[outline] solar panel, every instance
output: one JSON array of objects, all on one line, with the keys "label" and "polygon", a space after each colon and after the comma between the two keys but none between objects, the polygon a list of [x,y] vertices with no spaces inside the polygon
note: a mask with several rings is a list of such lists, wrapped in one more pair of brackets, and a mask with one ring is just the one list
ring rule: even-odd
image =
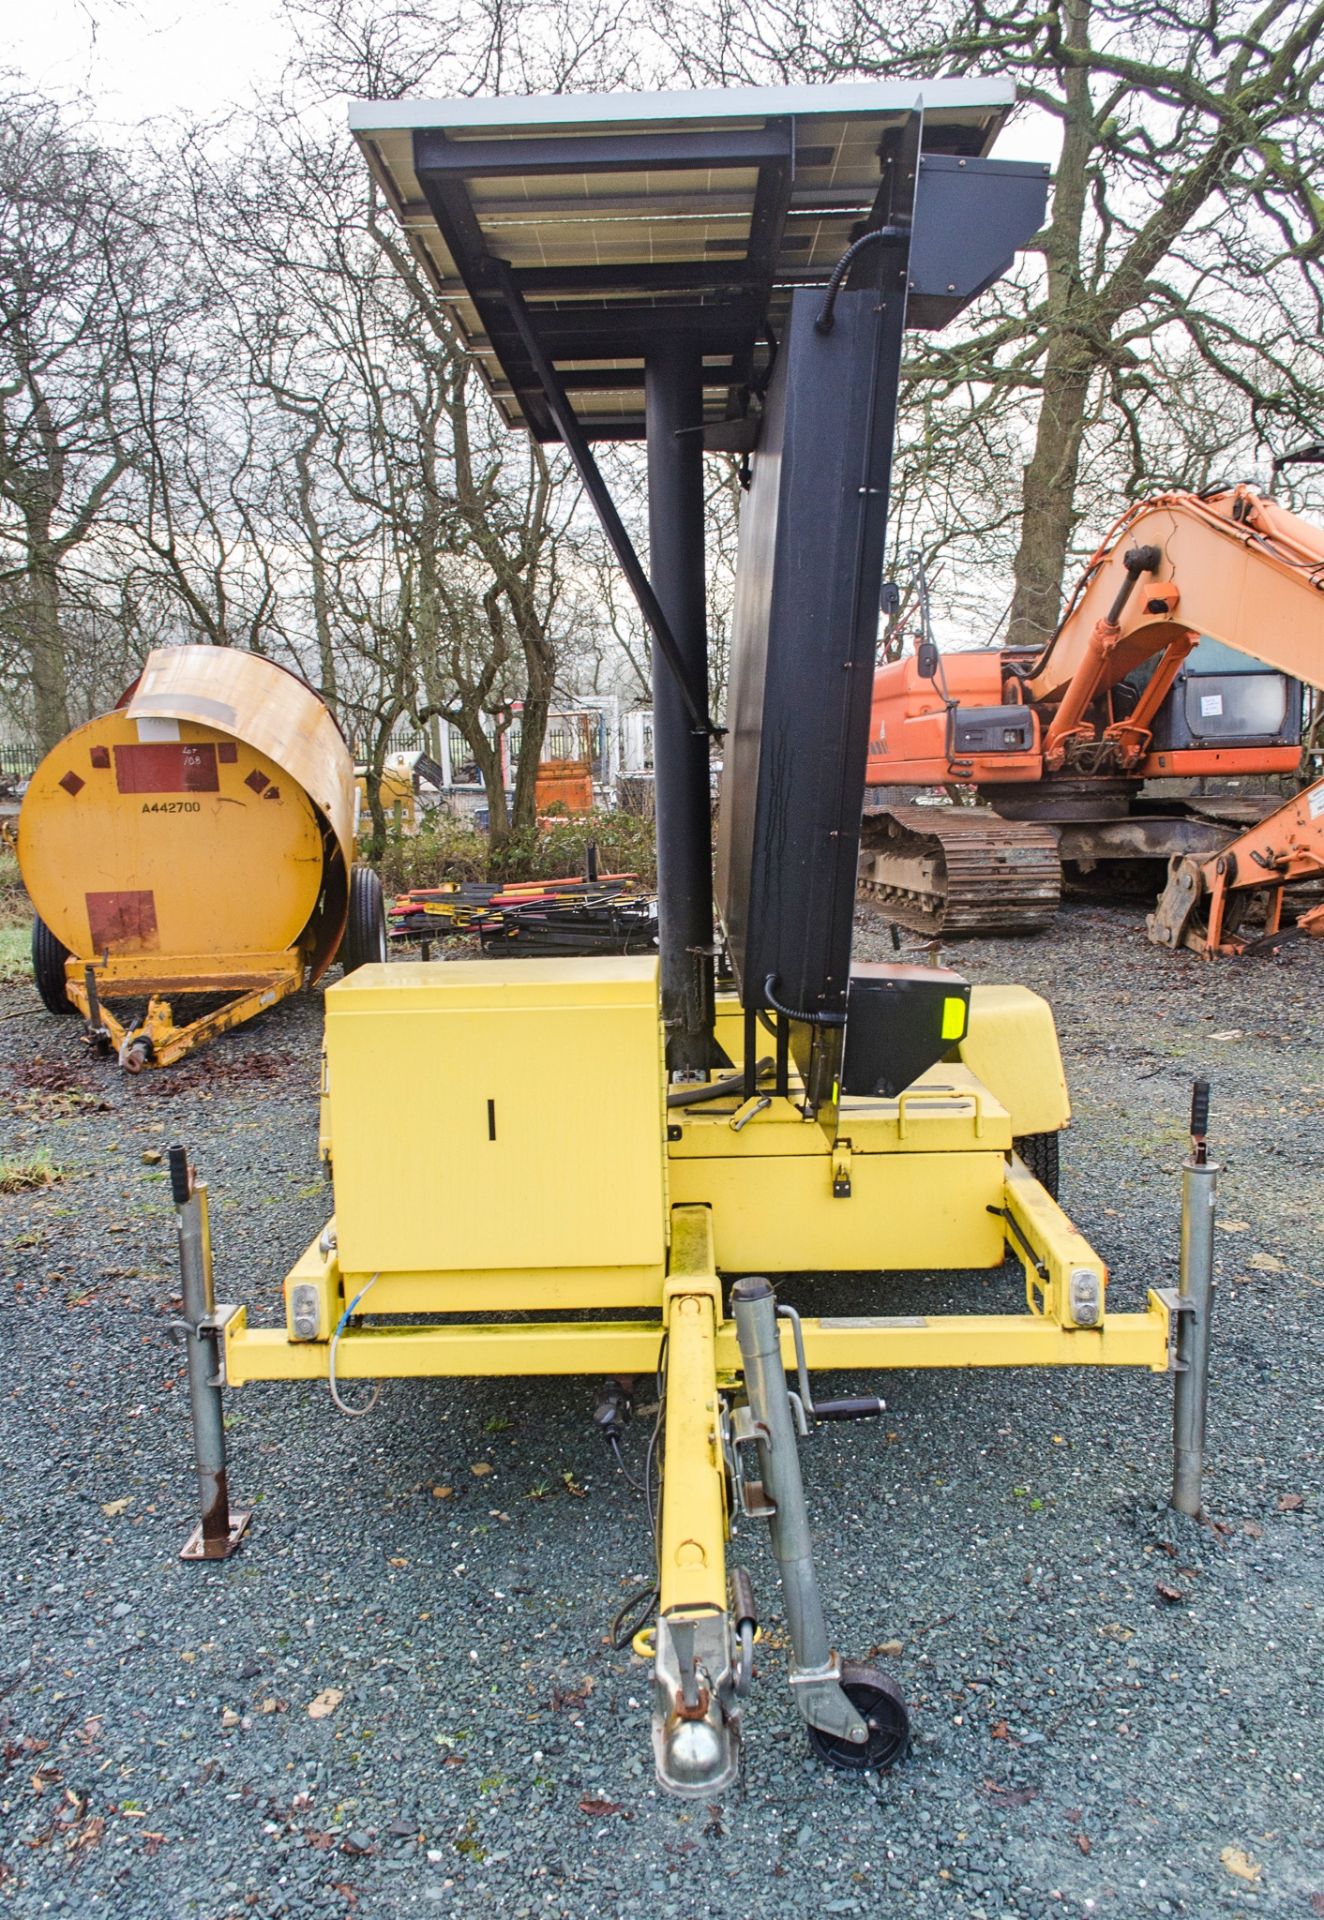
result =
[{"label": "solar panel", "polygon": [[[979,80],[865,83],[656,94],[355,103],[351,127],[434,289],[470,348],[505,419],[545,440],[559,437],[540,382],[513,325],[491,263],[507,262],[541,340],[590,438],[636,438],[644,433],[643,365],[651,343],[680,329],[702,341],[708,444],[724,444],[720,424],[741,421],[764,377],[795,286],[820,284],[888,189],[889,141],[922,104],[925,156],[985,156],[1015,96],[1009,81]],[[940,326],[966,299],[939,292],[913,309],[912,323]]]}]

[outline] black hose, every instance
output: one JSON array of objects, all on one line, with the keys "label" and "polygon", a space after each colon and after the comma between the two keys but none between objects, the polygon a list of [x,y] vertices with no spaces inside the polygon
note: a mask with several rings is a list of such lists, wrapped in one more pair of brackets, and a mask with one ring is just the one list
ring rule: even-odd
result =
[{"label": "black hose", "polygon": [[1275,475],[1285,467],[1295,464],[1324,464],[1324,440],[1304,445],[1293,451],[1273,457],[1272,471]]},{"label": "black hose", "polygon": [[834,326],[836,300],[842,284],[854,261],[863,250],[876,242],[904,240],[907,236],[904,229],[888,226],[870,230],[850,245],[839,259],[829,278],[822,308],[814,323],[816,332],[823,335],[829,334]]},{"label": "black hose", "polygon": [[630,1645],[655,1609],[659,1591],[655,1582],[647,1582],[632,1592],[613,1618],[609,1630],[611,1645],[614,1650],[621,1651]]},{"label": "black hose", "polygon": [[767,976],[764,987],[765,997],[771,1007],[785,1018],[813,1026],[828,1028],[840,1028],[846,1025],[846,1012],[807,1011],[785,1005],[776,997],[775,984],[778,976],[774,973]]}]

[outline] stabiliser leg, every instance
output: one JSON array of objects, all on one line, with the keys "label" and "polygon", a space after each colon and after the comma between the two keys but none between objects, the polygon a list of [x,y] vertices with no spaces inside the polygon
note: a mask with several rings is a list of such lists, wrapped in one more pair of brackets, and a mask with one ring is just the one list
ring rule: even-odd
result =
[{"label": "stabiliser leg", "polygon": [[716,1372],[716,1332],[721,1294],[713,1265],[710,1214],[705,1207],[683,1207],[674,1213],[670,1272],[666,1288],[665,1453],[658,1554],[659,1612],[656,1626],[652,1726],[656,1770],[660,1783],[674,1794],[712,1798],[730,1785],[738,1773],[740,1737],[735,1639],[727,1592],[725,1463]]},{"label": "stabiliser leg", "polygon": [[1196,1081],[1192,1103],[1190,1156],[1183,1165],[1179,1292],[1177,1306],[1173,1424],[1173,1485],[1171,1504],[1176,1511],[1198,1520],[1201,1513],[1213,1299],[1214,1233],[1218,1166],[1207,1157],[1209,1087],[1206,1081]]},{"label": "stabiliser leg", "polygon": [[224,1560],[237,1549],[251,1515],[230,1510],[221,1384],[218,1375],[221,1349],[217,1331],[224,1316],[216,1313],[206,1182],[195,1182],[184,1147],[170,1148],[169,1165],[179,1233],[183,1319],[175,1325],[185,1340],[195,1456],[202,1518],[179,1555],[183,1560]]},{"label": "stabiliser leg", "polygon": [[791,1404],[782,1357],[775,1292],[766,1278],[749,1277],[736,1282],[731,1296],[748,1400],[748,1416],[759,1459],[761,1483],[755,1503],[746,1509],[766,1514],[780,1573],[792,1646],[791,1685],[814,1749],[833,1764],[855,1769],[888,1765],[903,1755],[909,1741],[908,1721],[900,1693],[885,1675],[843,1664],[830,1646],[813,1559],[812,1543]]}]

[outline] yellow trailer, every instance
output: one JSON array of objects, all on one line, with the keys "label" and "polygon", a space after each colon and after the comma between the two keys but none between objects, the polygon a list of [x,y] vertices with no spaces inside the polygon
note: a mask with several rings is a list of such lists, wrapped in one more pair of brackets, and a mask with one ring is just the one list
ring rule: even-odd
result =
[{"label": "yellow trailer", "polygon": [[[338,955],[349,968],[386,953],[381,886],[371,870],[353,865],[354,769],[349,750],[329,709],[302,680],[266,659],[232,649],[186,646],[152,651],[140,676],[114,709],[73,731],[38,766],[23,802],[18,835],[19,867],[35,909],[32,964],[39,992],[49,1011],[81,1013],[94,1040],[130,1071],[165,1065],[320,977]],[[179,1001],[192,1001],[189,1018],[176,1015]]]},{"label": "yellow trailer", "polygon": [[[646,1592],[655,1771],[666,1790],[711,1799],[737,1778],[757,1619],[751,1576],[726,1556],[731,1513],[766,1517],[787,1620],[790,1693],[815,1752],[838,1767],[886,1768],[907,1751],[908,1711],[890,1676],[842,1658],[828,1636],[797,1446],[816,1420],[877,1416],[879,1370],[1035,1366],[1176,1372],[1174,1504],[1199,1510],[1215,1177],[1198,1101],[1184,1186],[1181,1293],[1143,1288],[1137,1307],[1116,1311],[1105,1263],[1056,1203],[1054,1148],[1069,1106],[1050,1010],[1025,989],[973,987],[946,968],[854,963],[852,929],[894,426],[905,326],[939,327],[1002,272],[1044,217],[1047,170],[987,153],[1014,90],[986,77],[925,84],[921,111],[911,82],[577,99],[361,103],[352,110],[368,162],[507,420],[566,445],[654,638],[659,955],[365,967],[327,993],[324,1120],[335,1213],[286,1278],[280,1322],[251,1325],[245,1306],[215,1304],[206,1198],[181,1147],[171,1148],[203,1524],[187,1551],[205,1560],[231,1551],[242,1520],[228,1509],[221,1390],[259,1380],[324,1381],[340,1412],[369,1411],[367,1383],[424,1376],[605,1376],[598,1426],[611,1434],[630,1380],[657,1375],[659,1411],[645,1470],[657,1575]],[[703,525],[705,447],[753,454],[742,520],[725,729],[709,714]],[[1013,1261],[1006,1312],[899,1311],[892,1275],[997,1270]],[[649,573],[611,501],[592,441],[647,438]],[[868,1392],[822,1400],[816,1374],[863,1368]],[[709,788],[712,740],[724,763],[715,861]]]},{"label": "yellow trailer", "polygon": [[[877,1373],[894,1368],[1128,1368],[1165,1375],[1191,1296],[1151,1287],[1138,1311],[1111,1309],[1106,1265],[1030,1169],[1024,1152],[1064,1127],[1070,1114],[1051,1012],[1039,996],[1018,987],[967,988],[946,970],[921,970],[960,1012],[960,1035],[896,1095],[843,1096],[832,1115],[809,1116],[805,1078],[792,1059],[760,1062],[752,1089],[737,1072],[676,1084],[667,1078],[657,956],[367,966],[327,991],[323,1145],[333,1169],[334,1213],[285,1278],[279,1321],[218,1302],[211,1266],[207,1191],[178,1147],[170,1155],[179,1218],[203,1518],[184,1551],[200,1561],[229,1554],[248,1521],[229,1507],[221,1394],[259,1381],[324,1382],[341,1413],[368,1414],[388,1380],[573,1375],[607,1380],[597,1418],[625,1421],[633,1383],[658,1377],[661,1408],[651,1449],[657,1558],[653,1624],[634,1641],[653,1663],[653,1742],[659,1781],[673,1793],[714,1797],[735,1778],[757,1612],[750,1574],[728,1563],[731,1514],[769,1518],[793,1644],[792,1687],[815,1751],[836,1766],[886,1768],[906,1752],[908,1715],[891,1679],[838,1657],[823,1622],[792,1425],[878,1414]],[[1023,1273],[1023,1295],[996,1313],[896,1312],[889,1273],[998,1269],[1010,1256]],[[851,1370],[873,1374],[864,1396],[821,1399],[814,1376]],[[718,1041],[738,1056],[745,1014],[732,995],[715,1004]],[[819,1272],[854,1276],[849,1309],[819,1307]]]}]

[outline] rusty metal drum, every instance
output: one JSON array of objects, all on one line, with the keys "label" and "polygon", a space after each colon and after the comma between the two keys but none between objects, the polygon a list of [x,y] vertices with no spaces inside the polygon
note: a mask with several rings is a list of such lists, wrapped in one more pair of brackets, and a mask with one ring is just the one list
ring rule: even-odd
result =
[{"label": "rusty metal drum", "polygon": [[20,816],[18,843],[21,872],[40,921],[68,956],[68,1002],[86,1013],[87,969],[102,1000],[139,992],[251,992],[267,981],[282,992],[318,977],[338,954],[348,914],[353,853],[354,771],[351,753],[326,705],[303,681],[266,659],[233,649],[189,646],[155,651],[116,708],[74,730],[42,760],[29,785]]}]

